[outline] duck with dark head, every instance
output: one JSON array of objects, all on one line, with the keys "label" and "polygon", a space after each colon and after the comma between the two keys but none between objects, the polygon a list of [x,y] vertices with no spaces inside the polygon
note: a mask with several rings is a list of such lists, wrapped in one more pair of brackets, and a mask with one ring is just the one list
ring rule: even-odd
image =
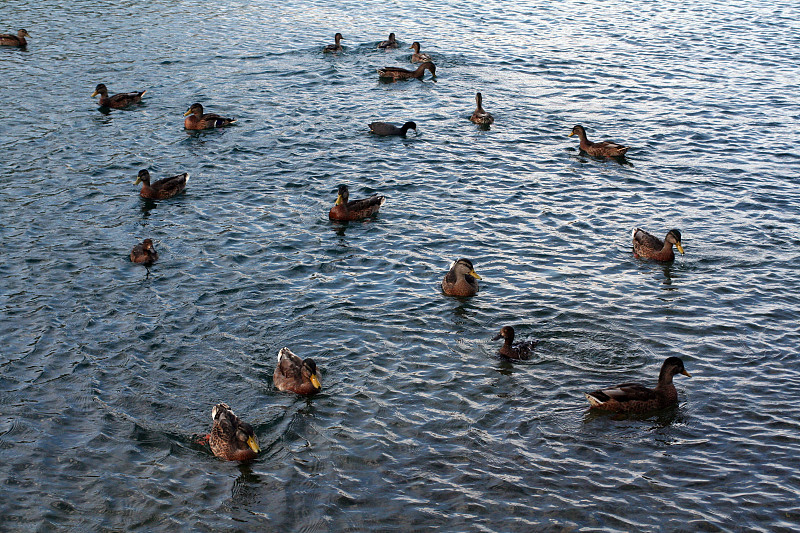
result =
[{"label": "duck with dark head", "polygon": [[598,390],[585,394],[590,404],[590,408],[619,412],[643,412],[665,408],[677,403],[677,391],[673,383],[673,377],[678,374],[692,377],[684,367],[683,361],[678,357],[669,357],[663,363],[659,374],[657,386],[652,389],[637,383],[626,383]]},{"label": "duck with dark head", "polygon": [[679,230],[675,229],[669,230],[663,242],[655,236],[637,227],[632,233],[633,239],[633,249],[635,257],[665,262],[674,260],[675,256],[673,249],[673,245],[677,248],[680,253],[684,255],[684,249],[681,242],[681,234]]},{"label": "duck with dark head", "polygon": [[368,217],[376,213],[385,202],[385,197],[376,195],[363,199],[349,201],[349,190],[346,184],[339,185],[337,198],[335,204],[329,211],[329,219],[337,221],[353,221]]},{"label": "duck with dark head", "polygon": [[503,346],[497,351],[500,356],[515,360],[529,360],[537,341],[526,341],[513,344],[515,337],[515,329],[511,326],[503,326],[500,331],[501,332],[492,339],[496,341],[501,338],[505,339]]}]

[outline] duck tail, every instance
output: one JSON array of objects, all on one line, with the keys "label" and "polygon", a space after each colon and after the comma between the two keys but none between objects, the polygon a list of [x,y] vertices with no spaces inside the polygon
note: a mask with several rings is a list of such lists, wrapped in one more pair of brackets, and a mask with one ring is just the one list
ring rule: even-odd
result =
[{"label": "duck tail", "polygon": [[591,406],[592,407],[597,407],[604,403],[590,393],[585,393],[585,395]]},{"label": "duck tail", "polygon": [[143,90],[145,91],[141,91],[139,94],[139,97],[142,97],[147,91],[148,90]]},{"label": "duck tail", "polygon": [[289,357],[287,356],[293,355],[291,351],[287,347],[283,347],[278,353],[278,359],[279,363],[285,357]]},{"label": "duck tail", "polygon": [[188,173],[184,173],[185,177],[185,183],[188,183],[190,177],[190,173],[186,172]]}]

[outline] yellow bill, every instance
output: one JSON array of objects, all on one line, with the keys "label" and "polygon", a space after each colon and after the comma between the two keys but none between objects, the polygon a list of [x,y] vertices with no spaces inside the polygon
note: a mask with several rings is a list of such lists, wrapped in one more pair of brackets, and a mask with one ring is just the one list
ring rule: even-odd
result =
[{"label": "yellow bill", "polygon": [[251,450],[252,450],[256,453],[260,453],[260,450],[256,437],[252,436],[248,438],[247,443]]}]

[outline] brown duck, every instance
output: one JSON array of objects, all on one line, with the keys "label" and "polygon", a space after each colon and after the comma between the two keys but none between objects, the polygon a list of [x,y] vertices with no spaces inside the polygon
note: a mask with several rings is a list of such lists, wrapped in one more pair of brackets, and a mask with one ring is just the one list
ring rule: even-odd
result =
[{"label": "brown duck", "polygon": [[510,359],[523,360],[527,360],[531,355],[536,344],[536,341],[528,341],[520,342],[516,344],[512,344],[515,337],[515,329],[511,326],[505,326],[501,328],[499,335],[494,336],[492,340],[498,340],[502,338],[506,339],[503,345],[498,351],[499,355]]},{"label": "brown duck", "polygon": [[420,53],[420,43],[415,41],[409,48],[415,50],[411,58],[411,62],[417,63],[424,62],[428,62],[432,59],[429,55],[424,53]]},{"label": "brown duck", "polygon": [[275,387],[281,391],[287,391],[302,395],[311,395],[315,394],[321,390],[321,384],[318,377],[317,367],[314,361],[310,358],[302,359],[293,353],[288,348],[284,347],[278,352],[278,363],[273,375],[273,382]]},{"label": "brown duck", "polygon": [[476,124],[488,126],[494,122],[494,119],[492,115],[484,110],[482,106],[482,94],[478,91],[475,98],[476,100],[476,108],[470,118],[471,121]]},{"label": "brown duck", "polygon": [[388,39],[380,42],[377,46],[377,48],[382,49],[398,48],[400,46],[396,40],[395,33],[390,33]]},{"label": "brown duck", "polygon": [[586,133],[584,127],[580,125],[575,125],[569,136],[578,135],[580,140],[579,146],[582,151],[592,156],[599,157],[623,157],[628,150],[630,148],[610,141],[592,142],[587,139]]},{"label": "brown duck", "polygon": [[664,362],[661,368],[657,386],[653,389],[637,383],[627,383],[589,393],[585,393],[591,408],[620,412],[642,412],[664,408],[677,403],[677,392],[673,382],[673,377],[679,373],[691,378],[689,372],[685,370],[683,361],[677,357],[669,357]]},{"label": "brown duck", "polygon": [[146,168],[139,171],[135,184],[143,183],[140,192],[140,196],[144,198],[158,200],[168,199],[184,191],[189,179],[189,173],[184,173],[171,177],[161,179],[151,184],[149,171]]},{"label": "brown duck", "polygon": [[108,95],[108,91],[105,85],[101,83],[96,86],[96,87],[91,96],[94,97],[100,95],[99,103],[100,107],[119,109],[141,102],[142,97],[147,91],[123,93],[116,94],[110,97]]},{"label": "brown duck", "polygon": [[198,442],[203,443],[207,441],[214,455],[222,459],[232,461],[246,461],[254,459],[260,451],[257,438],[251,425],[239,419],[226,403],[220,403],[213,407],[212,412],[213,425],[211,433]]},{"label": "brown duck", "polygon": [[379,209],[385,202],[385,196],[374,195],[369,198],[349,201],[349,190],[347,185],[339,185],[337,199],[334,206],[330,209],[329,216],[330,220],[341,221],[352,221],[364,218],[377,213]]},{"label": "brown duck", "polygon": [[9,34],[0,34],[0,45],[6,46],[10,46],[25,47],[27,44],[25,37],[30,37],[29,33],[25,29],[21,29],[17,31],[17,35]]},{"label": "brown duck", "polygon": [[344,39],[341,33],[336,33],[334,38],[336,43],[332,45],[328,45],[324,47],[323,52],[336,52],[344,50],[342,46],[339,42]]},{"label": "brown duck", "polygon": [[148,267],[152,265],[158,258],[158,254],[153,247],[153,241],[148,238],[143,241],[142,243],[135,245],[130,254],[131,261],[135,263],[141,263]]},{"label": "brown duck", "polygon": [[204,109],[202,105],[198,103],[194,103],[190,107],[184,114],[185,118],[184,125],[185,129],[190,130],[200,130],[216,128],[227,126],[236,122],[235,118],[225,118],[213,113],[204,114]]},{"label": "brown duck", "polygon": [[479,290],[478,284],[476,280],[483,279],[475,272],[471,261],[465,258],[461,258],[453,263],[449,271],[444,278],[441,284],[442,290],[446,295],[463,297],[476,295]]},{"label": "brown duck", "polygon": [[679,230],[673,229],[668,232],[663,242],[656,237],[641,229],[637,228],[632,232],[633,240],[633,251],[635,257],[660,261],[670,261],[674,260],[675,255],[672,248],[674,244],[682,255],[685,253],[681,243],[681,234]]},{"label": "brown duck", "polygon": [[433,62],[427,61],[418,66],[416,70],[412,71],[397,67],[385,67],[378,70],[379,77],[383,79],[400,80],[415,79],[422,79],[425,70],[429,70],[434,78],[435,76],[436,67]]},{"label": "brown duck", "polygon": [[415,122],[411,121],[407,121],[402,127],[398,127],[392,124],[384,122],[374,122],[369,124],[370,133],[381,136],[393,136],[393,135],[405,137],[409,129],[417,130],[417,126]]}]

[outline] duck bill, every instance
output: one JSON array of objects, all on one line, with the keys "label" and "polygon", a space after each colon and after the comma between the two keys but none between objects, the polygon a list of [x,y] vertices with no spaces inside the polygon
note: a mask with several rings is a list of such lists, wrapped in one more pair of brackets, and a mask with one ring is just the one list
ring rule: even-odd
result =
[{"label": "duck bill", "polygon": [[309,377],[312,383],[316,389],[321,389],[321,384],[316,375],[317,374],[313,374]]},{"label": "duck bill", "polygon": [[337,199],[334,205],[336,206],[344,204],[342,196],[340,193],[337,197]]},{"label": "duck bill", "polygon": [[191,109],[189,110],[187,110],[183,115],[183,116],[187,116],[191,114],[192,113]]},{"label": "duck bill", "polygon": [[135,180],[134,185],[137,185],[142,182],[142,178],[141,177],[137,177],[136,182]]},{"label": "duck bill", "polygon": [[91,97],[94,97],[98,95],[99,94],[98,91],[95,90],[91,95]]},{"label": "duck bill", "polygon": [[469,275],[477,279],[482,280],[481,276],[480,276],[473,270],[472,269],[469,273]]},{"label": "duck bill", "polygon": [[260,448],[258,444],[257,440],[254,436],[250,436],[247,441],[247,444],[253,452],[258,453],[260,452]]},{"label": "duck bill", "polygon": [[502,334],[499,334],[497,335],[491,339],[494,341],[496,341],[502,338]]},{"label": "duck bill", "polygon": [[685,369],[679,373],[683,374],[684,376],[691,377],[692,377],[690,373],[686,370]]},{"label": "duck bill", "polygon": [[571,137],[575,135],[576,134],[574,131],[572,132],[567,136],[570,137]]},{"label": "duck bill", "polygon": [[684,250],[680,242],[676,243],[677,250],[682,254],[684,254]]}]

